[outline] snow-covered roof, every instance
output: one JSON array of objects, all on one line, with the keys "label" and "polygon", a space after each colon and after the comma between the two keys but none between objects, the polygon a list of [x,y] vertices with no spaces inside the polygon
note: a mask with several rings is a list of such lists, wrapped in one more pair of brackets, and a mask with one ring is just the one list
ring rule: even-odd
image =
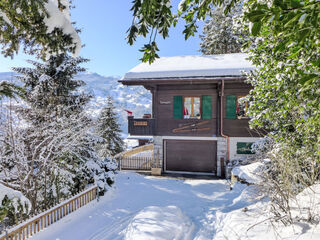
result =
[{"label": "snow-covered roof", "polygon": [[237,53],[233,54],[210,55],[196,56],[187,56],[165,57],[157,58],[153,64],[145,63],[141,63],[132,69],[123,77],[122,81],[151,79],[174,78],[193,78],[206,77],[204,78],[213,77],[226,77],[241,76],[243,71],[248,71],[254,69],[254,66],[247,59],[248,55],[241,53]]}]

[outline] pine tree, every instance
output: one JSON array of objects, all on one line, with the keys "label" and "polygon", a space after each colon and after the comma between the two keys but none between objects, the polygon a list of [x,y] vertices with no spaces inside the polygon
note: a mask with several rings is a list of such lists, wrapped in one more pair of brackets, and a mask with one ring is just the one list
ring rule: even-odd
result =
[{"label": "pine tree", "polygon": [[[79,66],[79,64],[89,61],[80,57],[74,58],[66,54],[61,54],[57,55],[52,55],[48,61],[43,63],[34,61],[27,61],[35,67],[33,68],[13,68],[14,71],[22,75],[16,77],[23,82],[26,93],[26,101],[30,104],[30,109],[23,108],[26,118],[29,109],[31,113],[30,119],[35,117],[32,115],[34,110],[40,111],[37,121],[46,121],[67,114],[67,111],[71,113],[76,111],[81,112],[84,106],[89,102],[91,95],[79,91],[80,87],[86,85],[83,81],[74,79],[74,77],[77,73],[84,72],[85,68]],[[49,117],[51,119],[45,119]]]},{"label": "pine tree", "polygon": [[[25,53],[34,54],[43,59],[47,59],[50,55],[64,52],[71,52],[78,56],[81,46],[81,41],[78,32],[80,31],[75,28],[70,20],[70,12],[69,12],[71,1],[67,0],[13,0],[9,1],[1,1],[0,8],[0,44],[2,48],[1,52],[5,57],[10,56],[12,59],[22,48]],[[7,97],[23,96],[23,89],[9,82],[0,80],[0,98]]]},{"label": "pine tree", "polygon": [[36,54],[44,59],[49,55],[53,53],[64,52],[71,52],[77,54],[81,48],[81,42],[78,34],[78,30],[74,28],[70,19],[70,14],[69,10],[71,1],[67,0],[11,0],[9,1],[1,1],[0,8],[0,24],[1,28],[0,35],[0,45],[2,45],[2,49],[1,53],[5,56],[13,57],[22,48],[27,53]]},{"label": "pine tree", "polygon": [[24,93],[24,89],[14,84],[7,81],[2,80],[1,82],[0,80],[0,100],[4,97],[14,98],[17,97],[23,97]]},{"label": "pine tree", "polygon": [[103,139],[102,143],[98,144],[98,151],[101,157],[104,158],[116,155],[124,150],[124,143],[120,136],[121,130],[119,125],[117,121],[117,117],[115,112],[115,108],[111,97],[107,97],[106,106],[102,110],[99,116],[97,123],[96,129],[97,135]]},{"label": "pine tree", "polygon": [[[3,179],[12,187],[23,192],[30,200],[34,211],[46,208],[83,189],[89,184],[97,183],[101,192],[105,191],[106,187],[110,182],[108,178],[110,174],[105,171],[105,165],[97,154],[95,149],[98,139],[91,131],[93,122],[84,109],[91,96],[81,91],[80,88],[85,82],[73,79],[76,74],[85,70],[77,65],[87,60],[80,58],[73,58],[65,54],[51,56],[47,63],[31,62],[35,68],[17,68],[16,71],[22,74],[18,78],[25,84],[26,94],[25,104],[14,109],[18,117],[8,117],[0,130],[3,135],[0,149],[4,151],[1,155],[0,167],[6,171],[7,179]],[[14,163],[13,170],[8,169],[3,164]],[[24,122],[24,127],[15,123],[21,118]]]},{"label": "pine tree", "polygon": [[205,55],[218,54],[237,53],[241,52],[241,40],[244,36],[239,32],[235,30],[234,23],[235,17],[241,14],[241,9],[242,5],[238,4],[231,12],[225,15],[224,8],[218,7],[211,11],[210,15],[211,19],[206,21],[205,25],[203,28],[203,35],[199,35],[202,41],[200,44],[200,51]]}]

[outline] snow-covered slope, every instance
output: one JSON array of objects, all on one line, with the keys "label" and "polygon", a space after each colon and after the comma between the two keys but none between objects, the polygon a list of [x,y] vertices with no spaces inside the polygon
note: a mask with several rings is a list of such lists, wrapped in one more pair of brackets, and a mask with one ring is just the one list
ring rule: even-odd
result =
[{"label": "snow-covered slope", "polygon": [[114,100],[119,117],[120,124],[122,129],[124,133],[127,133],[127,114],[124,110],[126,109],[132,111],[135,117],[141,117],[145,113],[151,113],[151,95],[149,91],[144,88],[140,86],[128,87],[117,82],[122,77],[114,76],[110,76],[108,77],[102,76],[96,73],[85,73],[77,76],[77,78],[83,80],[87,84],[85,87],[86,90],[94,94],[94,98],[90,104],[90,108],[89,111],[96,115],[99,113],[100,109],[104,106],[107,96],[111,96]]},{"label": "snow-covered slope", "polygon": [[[99,113],[101,108],[104,106],[107,96],[111,96],[114,100],[119,117],[119,121],[122,129],[125,134],[127,133],[127,113],[123,110],[126,109],[132,111],[135,117],[141,117],[145,113],[151,113],[151,96],[150,92],[143,88],[138,86],[132,87],[127,87],[117,82],[122,77],[116,76],[111,76],[107,77],[100,75],[96,73],[84,73],[79,75],[75,78],[82,80],[88,84],[83,88],[87,91],[91,92],[94,96],[87,110],[94,116],[97,116]],[[0,73],[0,81],[3,80],[14,81],[14,73],[8,72]]]}]

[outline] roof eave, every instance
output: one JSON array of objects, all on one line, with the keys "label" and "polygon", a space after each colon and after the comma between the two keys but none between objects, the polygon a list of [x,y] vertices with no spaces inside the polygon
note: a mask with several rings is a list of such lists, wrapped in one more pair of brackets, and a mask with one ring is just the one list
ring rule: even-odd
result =
[{"label": "roof eave", "polygon": [[125,85],[136,85],[157,84],[198,84],[213,83],[217,83],[217,82],[222,80],[233,81],[242,81],[246,80],[246,76],[242,75],[237,75],[239,76],[221,76],[207,77],[209,76],[201,77],[193,77],[173,78],[152,78],[128,79],[124,79],[117,81]]}]

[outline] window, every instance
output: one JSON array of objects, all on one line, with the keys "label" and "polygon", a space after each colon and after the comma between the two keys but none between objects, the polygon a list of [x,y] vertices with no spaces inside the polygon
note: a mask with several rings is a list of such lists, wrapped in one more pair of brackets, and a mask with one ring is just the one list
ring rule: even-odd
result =
[{"label": "window", "polygon": [[184,119],[193,118],[201,119],[201,110],[200,105],[201,107],[200,97],[184,97]]},{"label": "window", "polygon": [[247,111],[249,104],[248,100],[245,99],[245,96],[238,96],[237,99],[236,110],[236,114],[238,119],[247,118],[248,118],[247,113]]},{"label": "window", "polygon": [[187,97],[179,96],[174,96],[173,101],[173,118],[176,119],[212,119],[212,96]]},{"label": "window", "polygon": [[254,154],[254,152],[252,150],[252,144],[254,143],[250,142],[237,142],[237,154]]}]

